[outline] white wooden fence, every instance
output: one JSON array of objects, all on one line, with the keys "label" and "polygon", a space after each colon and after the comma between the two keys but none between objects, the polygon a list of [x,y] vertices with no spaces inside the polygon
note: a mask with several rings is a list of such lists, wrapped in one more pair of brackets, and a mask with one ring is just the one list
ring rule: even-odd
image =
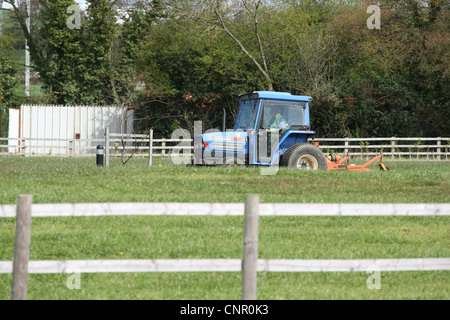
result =
[{"label": "white wooden fence", "polygon": [[[185,259],[173,260],[169,259],[147,260],[77,260],[55,261],[26,261],[27,273],[87,273],[132,272],[243,272],[243,299],[256,299],[256,274],[260,271],[279,272],[367,272],[372,270],[383,271],[413,271],[450,270],[450,258],[379,259],[339,260],[310,260],[295,259],[289,260],[257,259],[257,246],[258,222],[248,223],[248,217],[252,216],[256,219],[260,216],[450,216],[450,204],[287,204],[260,204],[258,199],[249,200],[253,195],[248,195],[245,204],[237,203],[115,203],[71,204],[33,204],[28,210],[30,217],[55,217],[136,215],[145,216],[170,216],[177,215],[200,216],[245,216],[244,249],[244,259]],[[18,205],[0,205],[0,218],[19,218],[19,212],[28,212]],[[14,261],[0,261],[0,273],[13,273]],[[247,280],[244,280],[246,265],[247,269]],[[21,255],[17,255],[17,233],[15,257]]]},{"label": "white wooden fence", "polygon": [[[137,134],[135,135],[124,135],[111,133],[103,139],[48,139],[35,138],[31,139],[21,138],[0,138],[0,155],[50,156],[55,155],[59,156],[78,157],[91,157],[96,155],[96,150],[98,145],[109,146],[107,150],[112,158],[122,156],[122,152],[125,148],[124,156],[130,156],[133,154],[140,156],[148,157],[150,146],[151,146],[153,156],[168,156],[174,150],[185,150],[186,153],[190,153],[193,148],[191,139],[153,139],[150,143],[150,135]],[[4,140],[7,144],[1,144]]]},{"label": "white wooden fence", "polygon": [[[148,135],[140,134],[125,135],[114,133],[105,133],[105,139],[28,139],[22,138],[18,139],[0,138],[0,155],[19,154],[33,156],[48,156],[54,154],[77,157],[82,156],[94,156],[98,145],[109,146],[106,150],[111,157],[121,156],[123,149],[127,157],[133,153],[139,156],[148,157],[150,153],[154,156],[166,156],[175,151],[183,150],[183,154],[188,154],[192,152],[193,148],[191,139],[154,139],[152,130]],[[319,142],[321,149],[326,153],[347,154],[353,157],[370,157],[383,153],[385,157],[392,160],[397,159],[411,160],[415,159],[438,160],[450,160],[450,138],[441,137],[433,138],[403,137],[403,138],[392,137],[388,138],[314,138],[309,141]]]},{"label": "white wooden fence", "polygon": [[449,159],[450,151],[450,138],[444,138],[440,137],[434,138],[403,137],[392,137],[388,138],[316,138],[312,140],[319,143],[321,148],[325,151],[329,151],[333,153],[343,153],[352,156],[367,157],[377,155],[381,153],[385,156],[391,159],[419,159],[436,160]]}]

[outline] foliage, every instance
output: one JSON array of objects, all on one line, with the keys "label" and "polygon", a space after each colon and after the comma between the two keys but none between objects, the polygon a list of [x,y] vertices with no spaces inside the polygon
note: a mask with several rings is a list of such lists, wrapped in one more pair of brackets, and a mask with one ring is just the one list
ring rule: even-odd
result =
[{"label": "foliage", "polygon": [[[337,137],[368,136],[450,136],[448,121],[450,117],[449,94],[450,39],[448,2],[440,0],[421,1],[409,0],[396,1],[388,0],[380,1],[382,20],[381,29],[370,29],[366,26],[368,1],[281,1],[241,0],[232,2],[203,0],[138,1],[126,6],[110,0],[88,1],[90,5],[84,14],[81,30],[69,30],[65,24],[68,17],[66,10],[73,0],[32,0],[39,3],[39,10],[34,10],[32,32],[27,37],[31,43],[33,66],[39,74],[48,95],[54,102],[69,104],[115,104],[135,107],[142,121],[136,126],[141,132],[153,128],[160,136],[169,136],[173,130],[180,127],[192,130],[194,121],[202,120],[205,128],[221,128],[223,109],[228,114],[227,127],[231,127],[237,111],[237,96],[251,91],[271,89],[312,96],[312,126],[319,136]],[[18,6],[15,18],[23,30],[23,16]]]},{"label": "foliage", "polygon": [[8,36],[4,35],[0,35],[0,137],[4,137],[7,136],[7,122],[8,118],[7,109],[9,107],[16,106],[18,98],[16,94],[16,90],[18,83],[17,71],[18,65],[16,61],[11,58],[13,50],[13,45],[14,41]]}]

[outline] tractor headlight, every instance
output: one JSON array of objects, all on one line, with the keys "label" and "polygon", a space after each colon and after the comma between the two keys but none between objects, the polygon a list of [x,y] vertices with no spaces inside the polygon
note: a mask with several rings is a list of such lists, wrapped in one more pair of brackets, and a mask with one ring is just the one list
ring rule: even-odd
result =
[{"label": "tractor headlight", "polygon": [[209,146],[208,142],[203,142],[204,141],[200,142],[195,142],[194,145],[194,149],[198,150],[203,149],[209,148]]}]

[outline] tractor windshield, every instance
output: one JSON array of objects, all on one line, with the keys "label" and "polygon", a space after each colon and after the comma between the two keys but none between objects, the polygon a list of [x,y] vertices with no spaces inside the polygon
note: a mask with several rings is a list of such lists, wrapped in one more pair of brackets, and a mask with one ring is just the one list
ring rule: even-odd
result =
[{"label": "tractor windshield", "polygon": [[258,104],[259,100],[255,99],[243,99],[241,101],[235,125],[234,130],[249,130],[254,129],[258,111]]}]

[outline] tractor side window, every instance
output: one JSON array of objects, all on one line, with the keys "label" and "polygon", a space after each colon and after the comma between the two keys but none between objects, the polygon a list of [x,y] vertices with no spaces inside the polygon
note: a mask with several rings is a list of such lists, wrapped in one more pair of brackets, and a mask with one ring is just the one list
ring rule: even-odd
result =
[{"label": "tractor side window", "polygon": [[280,117],[284,119],[287,117],[283,116],[286,111],[285,107],[279,104],[271,103],[265,103],[264,105],[262,119],[262,128],[267,129],[271,129],[277,121],[277,117],[280,118]]},{"label": "tractor side window", "polygon": [[305,111],[306,105],[304,104],[296,104],[289,108],[289,116],[288,116],[290,121],[289,124],[290,126],[301,125],[305,125]]}]

